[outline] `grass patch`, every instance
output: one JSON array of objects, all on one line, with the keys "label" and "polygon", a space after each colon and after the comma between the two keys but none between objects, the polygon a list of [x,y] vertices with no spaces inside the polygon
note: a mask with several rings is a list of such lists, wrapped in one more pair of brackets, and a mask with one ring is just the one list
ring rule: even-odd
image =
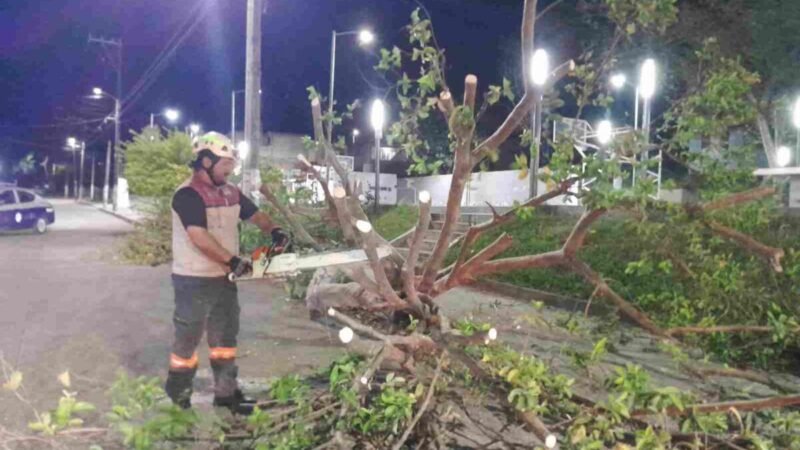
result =
[{"label": "grass patch", "polygon": [[373,223],[377,232],[387,240],[391,240],[401,235],[416,225],[418,218],[418,208],[408,205],[398,205],[381,214]]}]

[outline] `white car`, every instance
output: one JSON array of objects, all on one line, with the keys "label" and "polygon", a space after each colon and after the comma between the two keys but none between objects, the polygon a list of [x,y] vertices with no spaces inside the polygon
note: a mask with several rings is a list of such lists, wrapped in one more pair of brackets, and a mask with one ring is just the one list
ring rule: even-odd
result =
[{"label": "white car", "polygon": [[14,230],[31,229],[41,234],[46,232],[49,225],[55,222],[55,214],[53,206],[43,198],[28,190],[12,186],[4,186],[0,183],[0,230]]}]

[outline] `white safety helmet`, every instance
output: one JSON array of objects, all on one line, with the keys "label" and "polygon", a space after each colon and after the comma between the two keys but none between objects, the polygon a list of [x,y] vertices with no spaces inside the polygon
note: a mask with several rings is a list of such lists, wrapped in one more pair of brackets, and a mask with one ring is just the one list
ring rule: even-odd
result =
[{"label": "white safety helmet", "polygon": [[193,145],[193,154],[197,155],[204,150],[208,150],[213,154],[221,158],[230,158],[236,160],[239,158],[238,151],[231,140],[223,134],[213,131],[197,137]]}]

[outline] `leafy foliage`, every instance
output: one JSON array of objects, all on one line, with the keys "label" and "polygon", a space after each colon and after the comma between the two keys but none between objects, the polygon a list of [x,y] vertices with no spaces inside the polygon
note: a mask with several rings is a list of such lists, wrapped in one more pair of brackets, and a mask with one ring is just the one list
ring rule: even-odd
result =
[{"label": "leafy foliage", "polygon": [[172,195],[177,187],[191,175],[191,169],[187,166],[192,159],[191,140],[188,135],[177,131],[169,131],[165,137],[160,133],[149,133],[134,134],[133,140],[123,144],[126,156],[125,176],[133,194],[148,197],[163,197]]}]

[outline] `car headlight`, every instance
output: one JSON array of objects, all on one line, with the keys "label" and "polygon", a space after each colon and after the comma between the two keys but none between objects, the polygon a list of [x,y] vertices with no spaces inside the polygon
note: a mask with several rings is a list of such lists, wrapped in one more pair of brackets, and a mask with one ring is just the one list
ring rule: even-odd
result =
[{"label": "car headlight", "polygon": [[53,213],[54,211],[55,210],[51,207],[47,207],[49,208],[46,208],[46,212],[49,213]]}]

